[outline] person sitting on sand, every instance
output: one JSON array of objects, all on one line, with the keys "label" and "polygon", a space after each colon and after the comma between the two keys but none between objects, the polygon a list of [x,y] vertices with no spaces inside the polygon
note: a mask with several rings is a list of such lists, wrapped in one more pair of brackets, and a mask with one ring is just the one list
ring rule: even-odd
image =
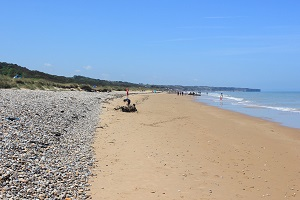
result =
[{"label": "person sitting on sand", "polygon": [[131,102],[130,99],[127,98],[122,101],[127,102],[127,106],[129,106]]},{"label": "person sitting on sand", "polygon": [[123,106],[119,106],[113,109],[116,110],[122,110],[122,112],[137,112],[137,108],[136,107],[134,103],[133,105]]}]

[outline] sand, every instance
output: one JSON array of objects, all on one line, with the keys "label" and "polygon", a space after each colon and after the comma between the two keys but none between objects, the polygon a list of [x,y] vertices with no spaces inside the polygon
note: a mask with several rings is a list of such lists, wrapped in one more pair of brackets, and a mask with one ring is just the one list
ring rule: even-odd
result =
[{"label": "sand", "polygon": [[189,200],[210,199],[300,199],[300,130],[281,126],[277,124],[260,119],[194,102],[192,96],[178,96],[174,94],[139,94],[130,97],[133,103],[137,103],[138,113],[123,113],[112,108],[124,105],[122,99],[116,99],[104,105],[101,121],[97,132],[94,146],[97,160],[93,173],[98,175],[90,179],[91,187],[91,194],[93,199],[185,199]]}]

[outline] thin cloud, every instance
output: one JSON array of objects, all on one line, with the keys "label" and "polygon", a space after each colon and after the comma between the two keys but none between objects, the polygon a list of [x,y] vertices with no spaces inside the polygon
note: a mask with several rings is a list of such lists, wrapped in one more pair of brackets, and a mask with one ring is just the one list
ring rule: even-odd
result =
[{"label": "thin cloud", "polygon": [[232,35],[234,36],[220,36],[212,37],[213,40],[213,38],[218,39],[236,39],[247,40],[251,40],[255,39],[258,40],[264,39],[262,40],[277,40],[294,39],[300,39],[300,35],[240,35],[242,36],[236,35],[237,36]]},{"label": "thin cloud", "polygon": [[231,17],[223,17],[219,16],[216,16],[212,17],[203,17],[206,19],[226,19]]},{"label": "thin cloud", "polygon": [[214,36],[200,37],[184,38],[180,38],[168,39],[157,41],[151,41],[152,44],[158,44],[172,42],[185,42],[189,41],[206,40],[222,40],[226,39],[233,40],[289,40],[293,39],[296,40],[300,39],[300,35],[229,35],[227,36],[222,35],[218,36]]},{"label": "thin cloud", "polygon": [[182,29],[223,29],[228,28],[230,27],[220,26],[179,26],[175,28]]},{"label": "thin cloud", "polygon": [[297,48],[286,46],[262,46],[260,47],[253,47],[233,48],[227,48],[211,50],[207,50],[204,52],[199,53],[199,55],[208,56],[230,56],[247,55],[254,54],[273,53],[284,53],[288,52],[295,53],[299,52],[299,49]]},{"label": "thin cloud", "polygon": [[44,66],[49,67],[51,67],[53,65],[49,63],[44,63]]},{"label": "thin cloud", "polygon": [[169,42],[184,41],[191,41],[201,39],[199,38],[177,38],[173,39],[165,40],[165,42]]},{"label": "thin cloud", "polygon": [[82,71],[78,69],[74,71],[78,73]]},{"label": "thin cloud", "polygon": [[110,79],[110,75],[105,73],[103,73],[100,75],[100,79],[105,80],[109,80]]},{"label": "thin cloud", "polygon": [[207,16],[209,17],[204,17],[204,19],[231,19],[238,18],[242,18],[245,16]]},{"label": "thin cloud", "polygon": [[267,26],[264,28],[269,29],[285,29],[283,30],[296,28],[298,27],[290,26]]},{"label": "thin cloud", "polygon": [[188,41],[192,41],[202,39],[200,37],[198,38],[179,38],[169,39],[158,41],[152,41],[152,43],[158,43],[171,42],[175,42]]},{"label": "thin cloud", "polygon": [[86,70],[91,70],[92,68],[92,66],[88,66],[90,65],[86,66],[84,66],[82,67]]}]

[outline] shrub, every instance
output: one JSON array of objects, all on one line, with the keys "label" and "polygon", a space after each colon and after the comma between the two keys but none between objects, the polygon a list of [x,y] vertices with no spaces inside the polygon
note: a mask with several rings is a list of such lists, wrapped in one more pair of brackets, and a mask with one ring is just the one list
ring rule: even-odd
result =
[{"label": "shrub", "polygon": [[90,85],[81,85],[80,88],[85,91],[92,92],[94,91]]},{"label": "shrub", "polygon": [[23,80],[19,79],[17,79],[14,81],[18,84],[25,84]]}]

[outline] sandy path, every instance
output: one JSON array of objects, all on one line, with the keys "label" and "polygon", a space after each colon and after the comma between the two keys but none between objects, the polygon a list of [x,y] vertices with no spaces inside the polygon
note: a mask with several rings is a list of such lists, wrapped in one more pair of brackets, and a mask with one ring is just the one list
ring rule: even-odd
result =
[{"label": "sandy path", "polygon": [[117,99],[106,105],[106,110],[102,116],[101,125],[97,134],[95,145],[97,163],[94,172],[98,175],[91,180],[91,191],[93,199],[223,199],[300,199],[300,130],[283,127],[273,123],[193,102],[191,97],[166,94],[139,94],[131,97],[132,102],[137,103],[138,113],[123,113],[112,109],[118,105],[123,105],[122,99]]}]

